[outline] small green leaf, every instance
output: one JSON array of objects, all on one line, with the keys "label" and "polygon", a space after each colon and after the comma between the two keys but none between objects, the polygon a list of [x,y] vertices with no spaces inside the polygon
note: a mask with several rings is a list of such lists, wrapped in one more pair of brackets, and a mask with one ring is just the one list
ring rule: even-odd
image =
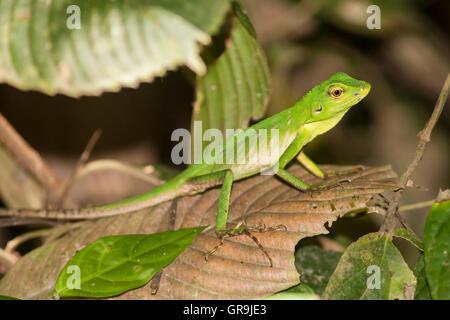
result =
[{"label": "small green leaf", "polygon": [[310,287],[307,285],[301,283],[297,285],[282,291],[281,293],[286,293],[311,294],[315,294],[314,290]]},{"label": "small green leaf", "polygon": [[398,237],[404,239],[408,241],[418,249],[423,252],[423,243],[418,239],[416,235],[405,229],[396,229],[393,234],[393,236]]},{"label": "small green leaf", "polygon": [[428,216],[425,224],[424,241],[424,253],[426,277],[430,288],[433,299],[442,299],[446,300],[450,299],[450,261],[449,257],[450,247],[450,201],[446,201],[439,204],[434,204]]},{"label": "small green leaf", "polygon": [[146,235],[128,235],[103,237],[90,244],[74,255],[59,274],[55,287],[55,298],[64,297],[107,297],[116,295],[141,286],[147,283],[155,273],[171,263],[191,242],[205,227],[199,227]]},{"label": "small green leaf", "polygon": [[13,297],[2,295],[0,295],[0,300],[20,300],[20,299]]},{"label": "small green leaf", "polygon": [[327,284],[329,279],[336,267],[342,254],[339,252],[324,250],[316,246],[305,246],[298,249],[296,253],[296,268],[300,275],[300,280],[301,284],[305,284],[312,288],[317,294],[321,295],[323,292]]},{"label": "small green leaf", "polygon": [[419,258],[414,269],[414,275],[417,279],[417,283],[414,300],[432,300],[429,286],[427,282],[425,272],[425,268],[424,255],[422,254]]},{"label": "small green leaf", "polygon": [[371,233],[362,237],[348,247],[342,256],[323,294],[323,298],[328,299],[413,299],[414,291],[416,284],[416,280],[412,272],[404,260],[401,254],[386,235],[379,237],[379,233]]},{"label": "small green leaf", "polygon": [[306,293],[294,292],[287,292],[285,291],[263,298],[263,300],[318,300],[321,298],[313,292]]}]

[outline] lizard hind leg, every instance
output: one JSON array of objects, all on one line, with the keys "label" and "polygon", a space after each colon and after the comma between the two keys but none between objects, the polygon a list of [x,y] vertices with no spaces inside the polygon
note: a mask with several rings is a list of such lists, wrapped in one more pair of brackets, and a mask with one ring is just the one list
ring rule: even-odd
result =
[{"label": "lizard hind leg", "polygon": [[201,180],[219,179],[223,179],[222,189],[218,201],[218,208],[216,220],[216,234],[220,241],[218,245],[217,245],[205,255],[205,260],[208,260],[208,257],[215,253],[224,243],[225,238],[241,235],[246,235],[252,239],[268,259],[272,268],[273,265],[272,260],[259,242],[256,237],[251,234],[251,232],[266,232],[280,229],[280,226],[272,228],[262,227],[252,227],[242,226],[242,222],[237,224],[233,229],[226,229],[229,210],[231,191],[234,178],[231,169],[222,171],[194,178],[193,181]]}]

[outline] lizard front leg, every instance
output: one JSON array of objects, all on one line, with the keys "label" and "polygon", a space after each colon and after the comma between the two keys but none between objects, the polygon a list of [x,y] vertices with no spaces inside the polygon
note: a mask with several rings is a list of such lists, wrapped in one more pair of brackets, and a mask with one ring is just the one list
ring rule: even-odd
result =
[{"label": "lizard front leg", "polygon": [[328,175],[321,170],[317,165],[318,164],[314,163],[303,151],[298,154],[297,159],[304,167],[314,175],[322,179],[325,179]]},{"label": "lizard front leg", "polygon": [[350,174],[360,172],[364,169],[364,167],[359,165],[353,168],[347,170],[339,171],[326,172],[326,173],[317,166],[304,152],[300,152],[297,157],[297,160],[311,173],[315,176],[322,179],[326,179]]},{"label": "lizard front leg", "polygon": [[[306,143],[308,138],[306,134],[299,133],[293,141],[281,156],[278,163],[278,170],[274,171],[276,175],[286,182],[303,191],[310,189],[311,187],[310,185],[304,182],[284,169],[287,164],[297,155]],[[314,164],[315,167],[316,165],[305,155],[300,158],[309,160],[308,164]]]},{"label": "lizard front leg", "polygon": [[[331,188],[340,184],[340,182],[335,182],[331,184],[319,185],[310,185],[304,182],[284,169],[284,168],[297,154],[297,159],[306,169],[319,178],[324,179],[342,174],[343,173],[325,173],[303,152],[299,152],[304,146],[308,140],[308,134],[300,132],[297,136],[279,159],[279,168],[276,172],[276,175],[289,184],[302,191],[325,188]],[[351,172],[360,170],[361,168],[351,169]]]}]

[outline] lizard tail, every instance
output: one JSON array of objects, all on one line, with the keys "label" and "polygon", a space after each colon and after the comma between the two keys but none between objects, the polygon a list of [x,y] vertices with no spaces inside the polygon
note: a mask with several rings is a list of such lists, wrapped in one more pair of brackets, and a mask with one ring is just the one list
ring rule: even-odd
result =
[{"label": "lizard tail", "polygon": [[97,218],[116,215],[141,210],[173,199],[179,196],[191,193],[192,189],[188,190],[185,186],[188,179],[183,173],[163,184],[147,192],[131,198],[108,204],[84,208],[54,209],[0,209],[0,216],[17,217],[38,218],[72,220],[97,219]]}]

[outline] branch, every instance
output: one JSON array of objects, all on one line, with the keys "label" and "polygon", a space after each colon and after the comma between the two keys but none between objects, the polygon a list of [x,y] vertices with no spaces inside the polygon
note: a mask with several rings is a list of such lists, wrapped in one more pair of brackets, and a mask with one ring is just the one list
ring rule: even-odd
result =
[{"label": "branch", "polygon": [[450,74],[448,74],[432,114],[424,128],[424,129],[419,132],[418,137],[420,139],[413,159],[405,172],[400,179],[401,188],[395,193],[391,202],[388,208],[384,222],[380,229],[380,232],[388,232],[388,236],[391,237],[396,225],[396,217],[398,213],[399,202],[406,187],[411,184],[411,177],[422,158],[427,144],[431,139],[431,134],[439,118],[447,99],[450,85]]},{"label": "branch", "polygon": [[47,192],[47,194],[50,194],[57,182],[56,178],[40,156],[20,135],[4,117],[0,112],[0,142],[5,145],[10,152],[15,156],[19,163],[33,175],[41,184]]},{"label": "branch", "polygon": [[100,137],[102,132],[100,129],[95,130],[88,143],[81,155],[71,175],[68,179],[62,186],[61,195],[59,196],[59,200],[57,204],[57,208],[60,208],[62,205],[70,188],[74,182],[77,174],[81,169],[83,167],[84,167]]},{"label": "branch", "polygon": [[62,224],[61,222],[49,220],[38,218],[31,218],[17,217],[13,217],[11,218],[4,218],[0,219],[0,228],[7,227],[15,226],[28,225],[35,225],[56,226]]}]

